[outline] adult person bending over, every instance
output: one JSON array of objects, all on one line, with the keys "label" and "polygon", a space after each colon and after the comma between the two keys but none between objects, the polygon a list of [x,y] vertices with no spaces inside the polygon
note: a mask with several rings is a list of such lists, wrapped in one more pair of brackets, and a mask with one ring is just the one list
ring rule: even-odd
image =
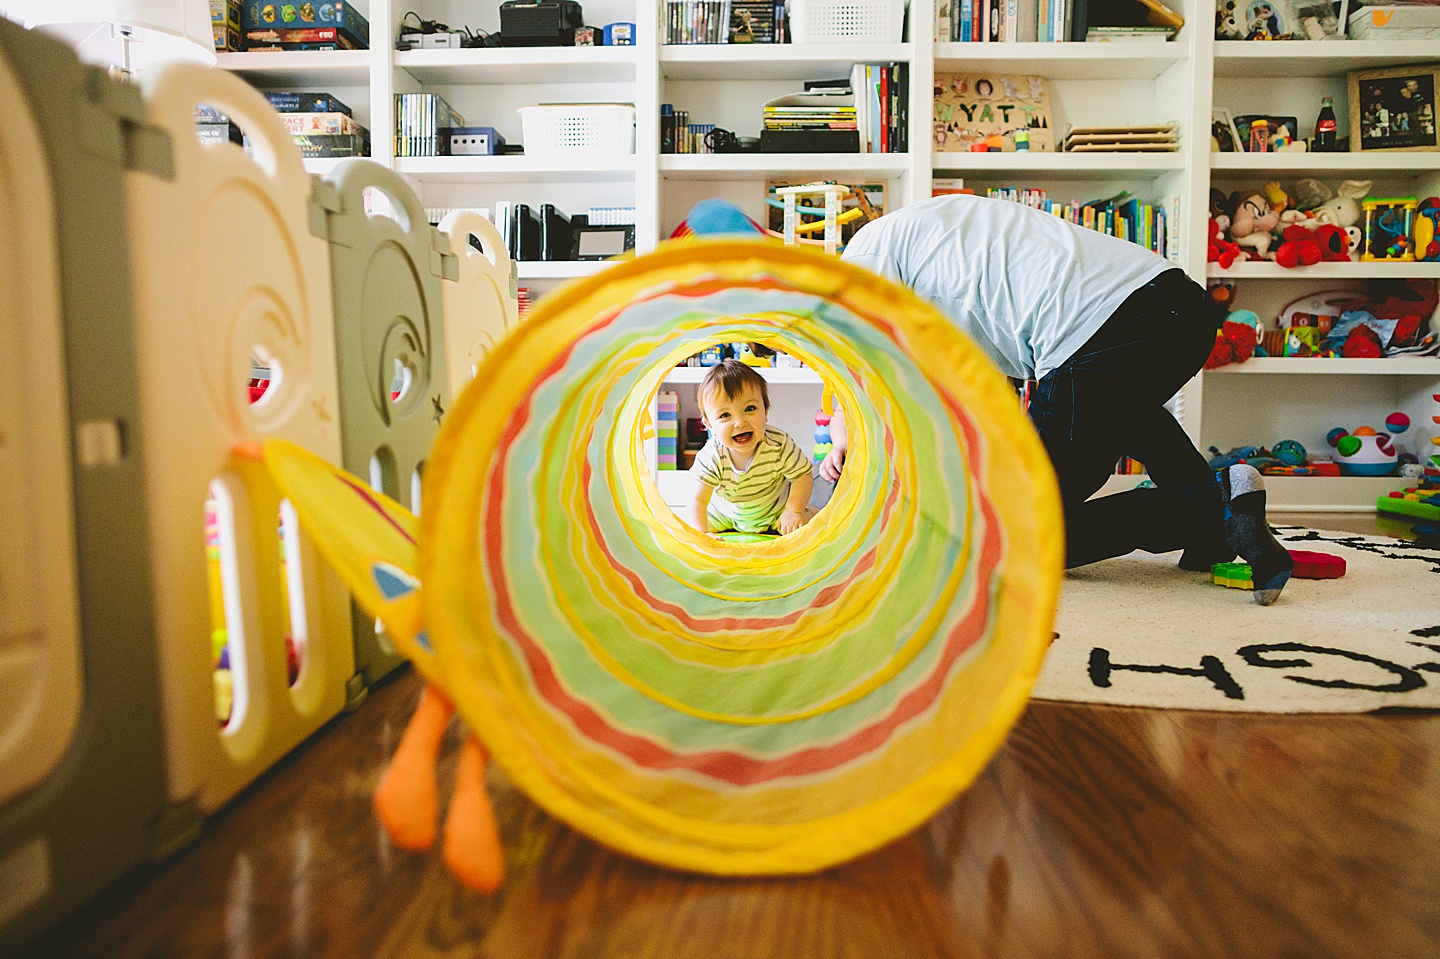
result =
[{"label": "adult person bending over", "polygon": [[[1288,553],[1272,536],[1265,521],[1265,491],[1258,471],[1245,464],[1214,472],[1164,404],[1203,367],[1222,318],[1203,288],[1167,260],[1132,243],[1095,232],[1019,203],[968,195],[946,195],[908,206],[866,224],[847,245],[842,258],[910,287],[969,335],[1007,376],[1038,380],[1028,411],[1058,475],[1066,525],[1068,568],[1140,550],[1155,553],[1183,549],[1182,568],[1201,570],[1239,554],[1252,565],[1255,602],[1267,606],[1279,596],[1294,566]],[[1143,462],[1156,486],[1093,499],[1123,454]],[[835,481],[843,468],[846,447],[845,428],[832,422],[833,450],[820,467],[822,477]]]}]

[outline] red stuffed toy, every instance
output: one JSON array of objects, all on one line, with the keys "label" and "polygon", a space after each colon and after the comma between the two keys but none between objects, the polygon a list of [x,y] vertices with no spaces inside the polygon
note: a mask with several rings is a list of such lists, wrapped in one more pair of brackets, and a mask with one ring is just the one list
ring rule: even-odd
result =
[{"label": "red stuffed toy", "polygon": [[1319,225],[1314,232],[1314,238],[1320,249],[1321,260],[1327,262],[1351,260],[1348,252],[1349,238],[1344,228],[1332,223]]},{"label": "red stuffed toy", "polygon": [[1222,269],[1228,269],[1242,253],[1240,246],[1224,239],[1221,226],[1213,216],[1209,219],[1209,232],[1207,252],[1207,262],[1217,262]]},{"label": "red stuffed toy", "polygon": [[1409,279],[1379,284],[1379,291],[1384,297],[1358,297],[1352,307],[1363,309],[1378,319],[1394,319],[1398,321],[1391,338],[1391,345],[1402,347],[1414,345],[1425,321],[1436,312],[1437,305],[1440,301],[1440,295],[1433,280]]},{"label": "red stuffed toy", "polygon": [[1383,355],[1383,351],[1378,334],[1370,327],[1362,323],[1350,331],[1345,340],[1341,352],[1341,356],[1347,358],[1377,358]]},{"label": "red stuffed toy", "polygon": [[1216,339],[1209,356],[1204,365],[1204,369],[1212,369],[1233,363],[1243,363],[1253,355],[1257,342],[1256,328],[1252,323],[1226,320],[1216,334]]},{"label": "red stuffed toy", "polygon": [[1282,243],[1275,255],[1275,262],[1282,267],[1292,268],[1298,265],[1312,265],[1322,260],[1322,249],[1312,231],[1300,225],[1292,225],[1285,228]]}]

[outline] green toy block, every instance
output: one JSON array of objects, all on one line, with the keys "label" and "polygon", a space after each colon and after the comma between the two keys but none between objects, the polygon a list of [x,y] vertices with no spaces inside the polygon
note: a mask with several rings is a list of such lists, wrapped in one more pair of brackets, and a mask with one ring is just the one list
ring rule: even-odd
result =
[{"label": "green toy block", "polygon": [[1231,588],[1253,589],[1253,579],[1251,566],[1245,563],[1233,562],[1212,564],[1211,573],[1213,583]]}]

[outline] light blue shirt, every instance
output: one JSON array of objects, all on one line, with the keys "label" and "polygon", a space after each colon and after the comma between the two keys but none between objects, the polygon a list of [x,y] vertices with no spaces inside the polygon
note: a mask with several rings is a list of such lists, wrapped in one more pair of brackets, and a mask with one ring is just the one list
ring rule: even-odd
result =
[{"label": "light blue shirt", "polygon": [[1130,294],[1176,264],[1131,242],[1108,236],[1017,202],[963,194],[942,196],[909,205],[864,225],[849,242],[841,258],[905,285],[940,309],[958,328],[970,335],[1006,376],[1038,379],[1065,362],[1096,332]]}]

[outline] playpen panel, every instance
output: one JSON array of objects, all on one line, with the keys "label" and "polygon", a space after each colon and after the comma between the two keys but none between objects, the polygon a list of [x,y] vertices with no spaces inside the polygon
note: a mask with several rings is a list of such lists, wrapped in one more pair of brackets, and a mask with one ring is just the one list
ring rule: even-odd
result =
[{"label": "playpen panel", "polygon": [[63,362],[63,335],[54,201],[44,143],[18,77],[4,60],[0,60],[0,171],[0,285],[0,351],[8,370],[5,402],[0,404],[0,544],[0,659],[0,804],[37,784],[50,774],[72,742],[82,699],[73,516]]},{"label": "playpen panel", "polygon": [[[343,160],[327,177],[317,195],[325,208],[333,284],[344,468],[355,475],[369,477],[373,486],[413,510],[418,507],[418,478],[449,401],[445,352],[443,276],[456,279],[456,261],[444,236],[428,224],[418,197],[399,175],[368,160]],[[364,621],[356,608],[354,634],[356,665],[367,683],[374,683],[404,661],[371,622]],[[389,217],[366,213],[366,191],[378,192],[391,210]]]},{"label": "playpen panel", "polygon": [[[147,79],[148,125],[169,139],[171,174],[139,169],[127,175],[131,223],[148,499],[157,584],[156,601],[165,689],[173,798],[196,796],[202,810],[212,811],[343,708],[353,667],[347,603],[311,549],[300,548],[301,567],[288,592],[281,584],[280,500],[266,477],[241,465],[228,465],[234,444],[270,437],[284,437],[334,462],[340,455],[340,434],[328,257],[324,241],[310,234],[311,184],[293,142],[264,98],[234,75],[177,63]],[[234,542],[221,541],[227,652],[235,664],[236,708],[217,736],[210,642],[210,592],[203,549],[206,494],[217,479],[228,503]],[[254,148],[254,159],[232,144],[201,145],[193,129],[193,108],[202,103],[215,106],[243,126]],[[299,697],[289,690],[286,656],[287,602],[310,611],[306,666],[310,683]],[[271,382],[254,403],[248,386],[256,357],[268,364]]]},{"label": "playpen panel", "polygon": [[[450,250],[458,259],[458,281],[443,284],[445,339],[450,397],[452,402],[473,378],[481,360],[519,321],[516,270],[499,230],[487,219],[470,210],[455,210],[445,217],[438,228],[449,237]],[[483,248],[478,251],[471,241],[473,236]]]},{"label": "playpen panel", "polygon": [[[17,641],[9,631],[40,628],[40,640],[53,646],[35,659],[37,687],[0,692],[0,701],[19,703],[39,694],[0,725],[0,775],[8,776],[6,794],[61,757],[40,783],[0,802],[0,943],[21,944],[137,864],[193,835],[193,822],[167,811],[161,711],[145,512],[123,181],[132,118],[141,110],[140,92],[80,63],[64,44],[0,19],[0,100],[0,329],[10,374],[8,400],[0,409],[0,464],[8,507],[24,509],[0,519],[5,588],[0,607],[7,620],[0,656],[13,664],[35,652],[33,631]],[[78,725],[66,715],[79,708]]]}]

